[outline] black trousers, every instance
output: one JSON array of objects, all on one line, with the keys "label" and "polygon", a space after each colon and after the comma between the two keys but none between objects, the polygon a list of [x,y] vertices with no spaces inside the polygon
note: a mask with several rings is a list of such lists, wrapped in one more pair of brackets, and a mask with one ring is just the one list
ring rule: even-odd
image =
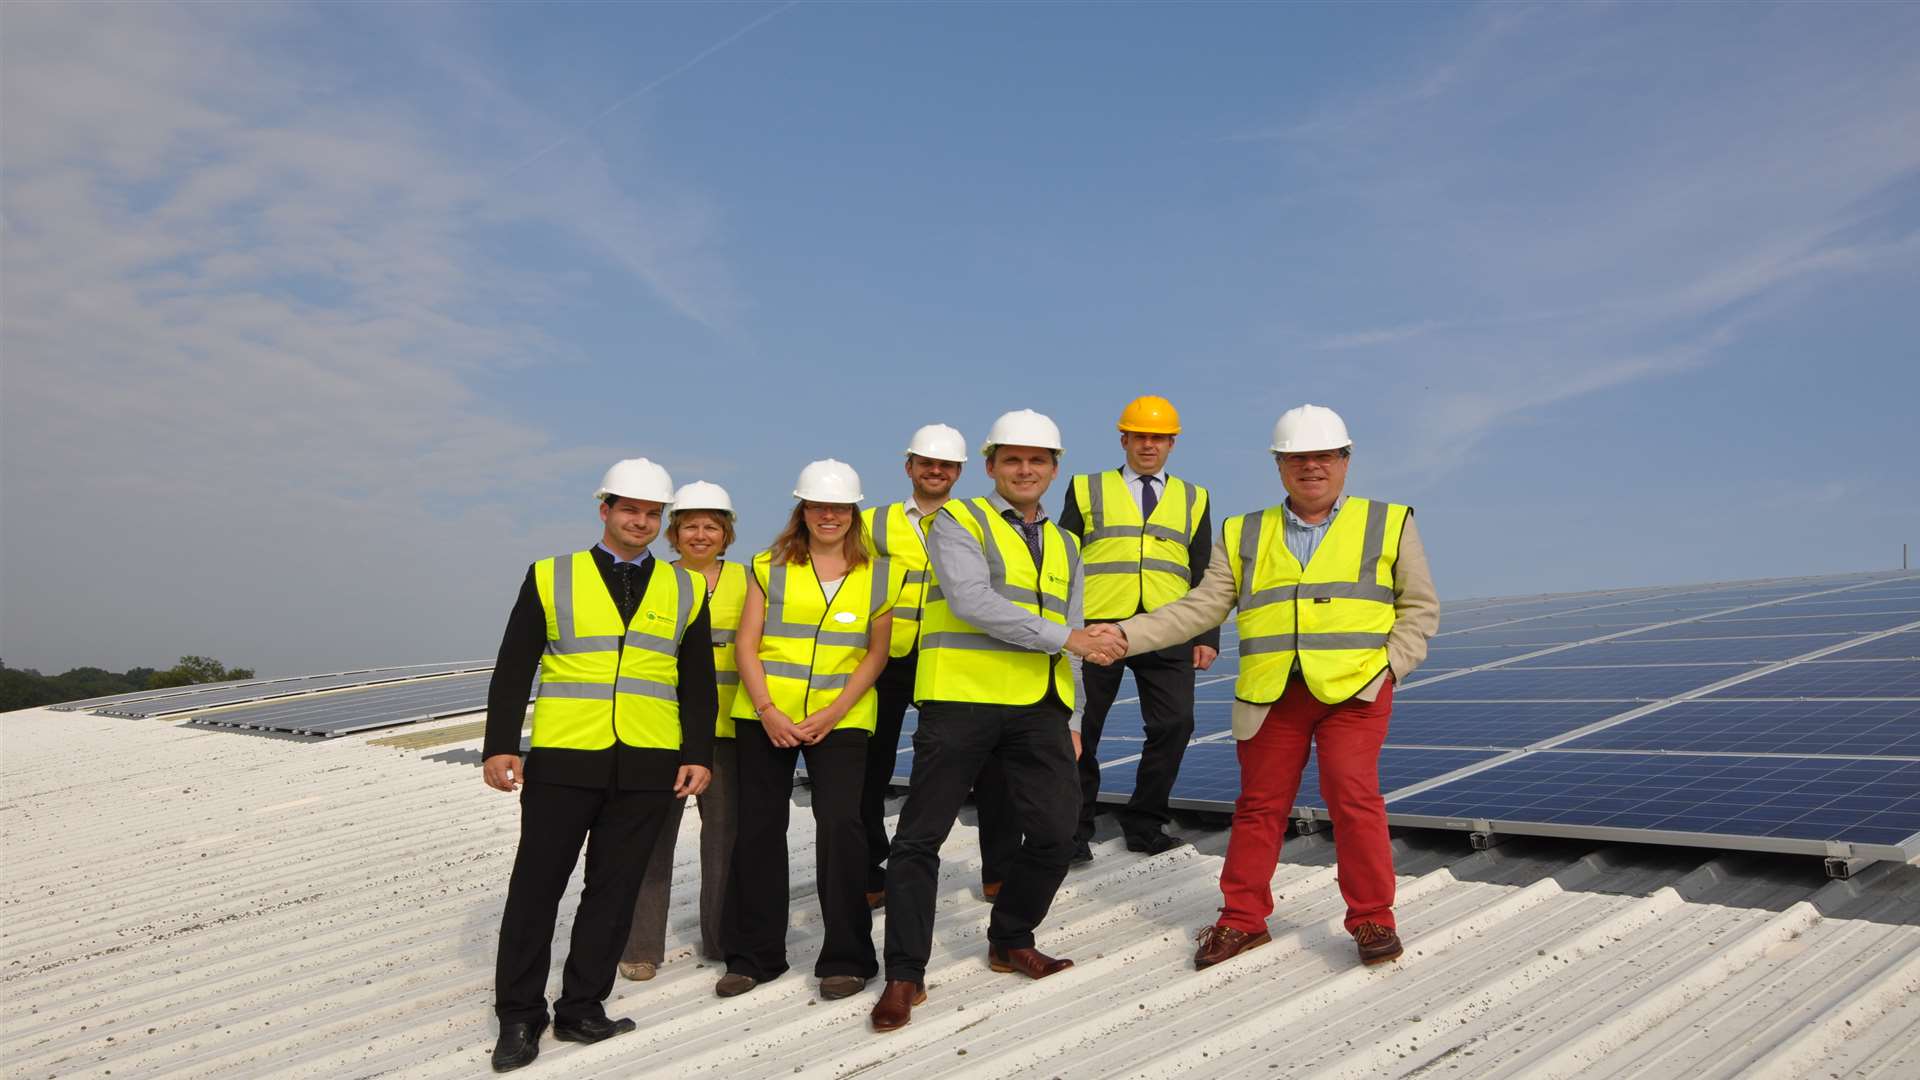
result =
[{"label": "black trousers", "polygon": [[[1130,838],[1152,836],[1171,820],[1167,803],[1194,728],[1195,677],[1191,644],[1182,644],[1128,658],[1123,667],[1132,671],[1141,702],[1145,738],[1131,799],[1115,813],[1124,835]],[[1084,842],[1092,838],[1101,776],[1097,753],[1106,717],[1121,687],[1123,664],[1106,665],[1083,664],[1083,684],[1087,700],[1082,720],[1082,755],[1078,763],[1081,803],[1075,842]]]},{"label": "black trousers", "polygon": [[899,741],[906,711],[910,704],[917,667],[917,653],[890,659],[876,683],[878,717],[875,731],[868,745],[860,812],[867,845],[866,866],[866,891],[877,892],[885,888],[885,865],[890,847],[885,818],[885,802],[897,762]]},{"label": "black trousers", "polygon": [[819,978],[846,974],[870,979],[879,970],[872,939],[872,915],[865,899],[866,841],[859,811],[869,738],[865,730],[836,730],[811,747],[776,748],[758,721],[741,721],[736,728],[739,827],[732,858],[722,924],[728,971],[767,982],[788,970],[785,939],[789,921],[788,834],[795,764],[803,755],[811,783],[812,810],[816,826],[816,880],[826,936],[814,970]]},{"label": "black trousers", "polygon": [[939,868],[939,852],[970,789],[989,762],[997,764],[1004,779],[1002,799],[1023,838],[1009,866],[990,918],[988,942],[1002,948],[1033,947],[1035,928],[1044,917],[1067,870],[1078,798],[1067,710],[1057,704],[1006,706],[934,701],[921,703],[908,793],[887,867],[886,978],[923,982],[931,947]]},{"label": "black trousers", "polygon": [[617,964],[629,930],[641,878],[674,796],[666,790],[632,791],[531,782],[521,788],[521,833],[502,918],[496,965],[496,1014],[502,1024],[521,1022],[543,1025],[549,1020],[545,995],[557,910],[582,848],[586,844],[585,875],[554,1015],[571,1021],[604,1017],[603,1002],[613,987]]},{"label": "black trousers", "polygon": [[[869,744],[860,813],[868,842],[866,892],[885,890],[885,867],[892,844],[886,829],[885,803],[897,765],[899,741],[906,711],[910,707],[917,666],[917,652],[890,660],[876,684],[878,715],[876,730]],[[976,782],[974,794],[982,855],[982,884],[1003,882],[1018,850],[1020,835],[1005,789],[1005,779],[997,763],[990,759]]]}]

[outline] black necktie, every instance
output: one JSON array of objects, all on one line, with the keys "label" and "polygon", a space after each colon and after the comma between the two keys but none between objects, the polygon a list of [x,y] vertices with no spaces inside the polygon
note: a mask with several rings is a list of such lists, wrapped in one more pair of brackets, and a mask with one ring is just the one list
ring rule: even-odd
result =
[{"label": "black necktie", "polygon": [[1142,485],[1142,513],[1143,519],[1150,518],[1157,506],[1158,498],[1155,491],[1154,476],[1141,476],[1140,481]]}]

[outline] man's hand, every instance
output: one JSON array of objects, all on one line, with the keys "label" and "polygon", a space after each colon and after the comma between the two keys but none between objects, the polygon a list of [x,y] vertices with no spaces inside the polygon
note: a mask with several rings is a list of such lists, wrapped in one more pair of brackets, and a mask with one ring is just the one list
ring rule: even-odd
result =
[{"label": "man's hand", "polygon": [[832,732],[842,717],[829,707],[811,715],[792,730],[803,745],[815,745]]},{"label": "man's hand", "polygon": [[1103,665],[1109,665],[1124,657],[1126,649],[1124,636],[1108,624],[1097,624],[1081,629],[1071,630],[1066,644],[1067,650],[1087,660]]},{"label": "man's hand", "polygon": [[1074,755],[1076,761],[1081,757],[1083,748],[1082,737],[1082,732],[1070,729],[1070,734]]},{"label": "man's hand", "polygon": [[516,754],[496,754],[485,759],[483,763],[483,779],[488,786],[506,792],[513,792],[523,781],[524,776],[521,757]]},{"label": "man's hand", "polygon": [[776,706],[770,706],[760,714],[762,727],[769,741],[776,747],[789,748],[801,745],[801,741],[795,733],[795,725],[792,719]]},{"label": "man's hand", "polygon": [[1196,671],[1207,671],[1218,657],[1218,650],[1206,645],[1194,645],[1193,650],[1193,666]]},{"label": "man's hand", "polygon": [[684,798],[691,795],[700,795],[708,786],[712,775],[708,768],[695,765],[683,765],[679,768],[673,793],[677,798]]}]

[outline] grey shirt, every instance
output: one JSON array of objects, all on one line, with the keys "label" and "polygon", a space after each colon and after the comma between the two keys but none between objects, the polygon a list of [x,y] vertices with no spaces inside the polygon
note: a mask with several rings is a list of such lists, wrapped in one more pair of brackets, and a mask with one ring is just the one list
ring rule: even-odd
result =
[{"label": "grey shirt", "polygon": [[[1058,655],[1064,648],[1070,629],[1083,628],[1083,573],[1077,559],[1070,584],[1066,625],[1060,624],[1021,609],[992,589],[984,550],[968,530],[947,514],[936,514],[929,530],[927,549],[932,570],[953,613],[983,633],[1028,650]],[[1082,660],[1074,655],[1071,659],[1075,705],[1069,721],[1069,730],[1080,731],[1083,700]],[[1013,507],[995,491],[987,496],[988,503],[1002,516]],[[1047,521],[1043,507],[1038,521]]]}]

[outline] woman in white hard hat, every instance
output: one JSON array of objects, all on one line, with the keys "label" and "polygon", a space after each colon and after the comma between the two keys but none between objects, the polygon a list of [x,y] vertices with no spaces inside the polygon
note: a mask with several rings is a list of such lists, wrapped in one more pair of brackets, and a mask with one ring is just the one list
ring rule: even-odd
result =
[{"label": "woman in white hard hat", "polygon": [[[725,959],[720,930],[728,869],[737,829],[735,723],[730,714],[739,683],[734,644],[746,600],[748,575],[745,565],[723,560],[735,537],[735,516],[729,495],[720,485],[698,481],[681,486],[674,494],[665,539],[680,557],[672,565],[697,573],[706,582],[718,700],[711,781],[697,798],[701,824],[700,863],[700,913],[701,955],[710,960]],[[663,960],[675,846],[685,802],[676,800],[646,868],[619,971],[628,980],[650,980]]]},{"label": "woman in white hard hat", "polygon": [[738,637],[741,690],[734,700],[740,819],[722,923],[728,970],[715,987],[722,998],[744,993],[787,970],[785,934],[789,923],[787,831],[796,758],[804,756],[811,785],[824,939],[815,969],[824,999],[838,999],[859,992],[878,971],[866,896],[866,840],[859,809],[868,743],[876,723],[875,681],[888,659],[893,609],[904,579],[888,560],[868,557],[858,504],[863,496],[853,468],[830,459],[811,463],[801,472],[790,519],[770,549],[755,556]]}]

